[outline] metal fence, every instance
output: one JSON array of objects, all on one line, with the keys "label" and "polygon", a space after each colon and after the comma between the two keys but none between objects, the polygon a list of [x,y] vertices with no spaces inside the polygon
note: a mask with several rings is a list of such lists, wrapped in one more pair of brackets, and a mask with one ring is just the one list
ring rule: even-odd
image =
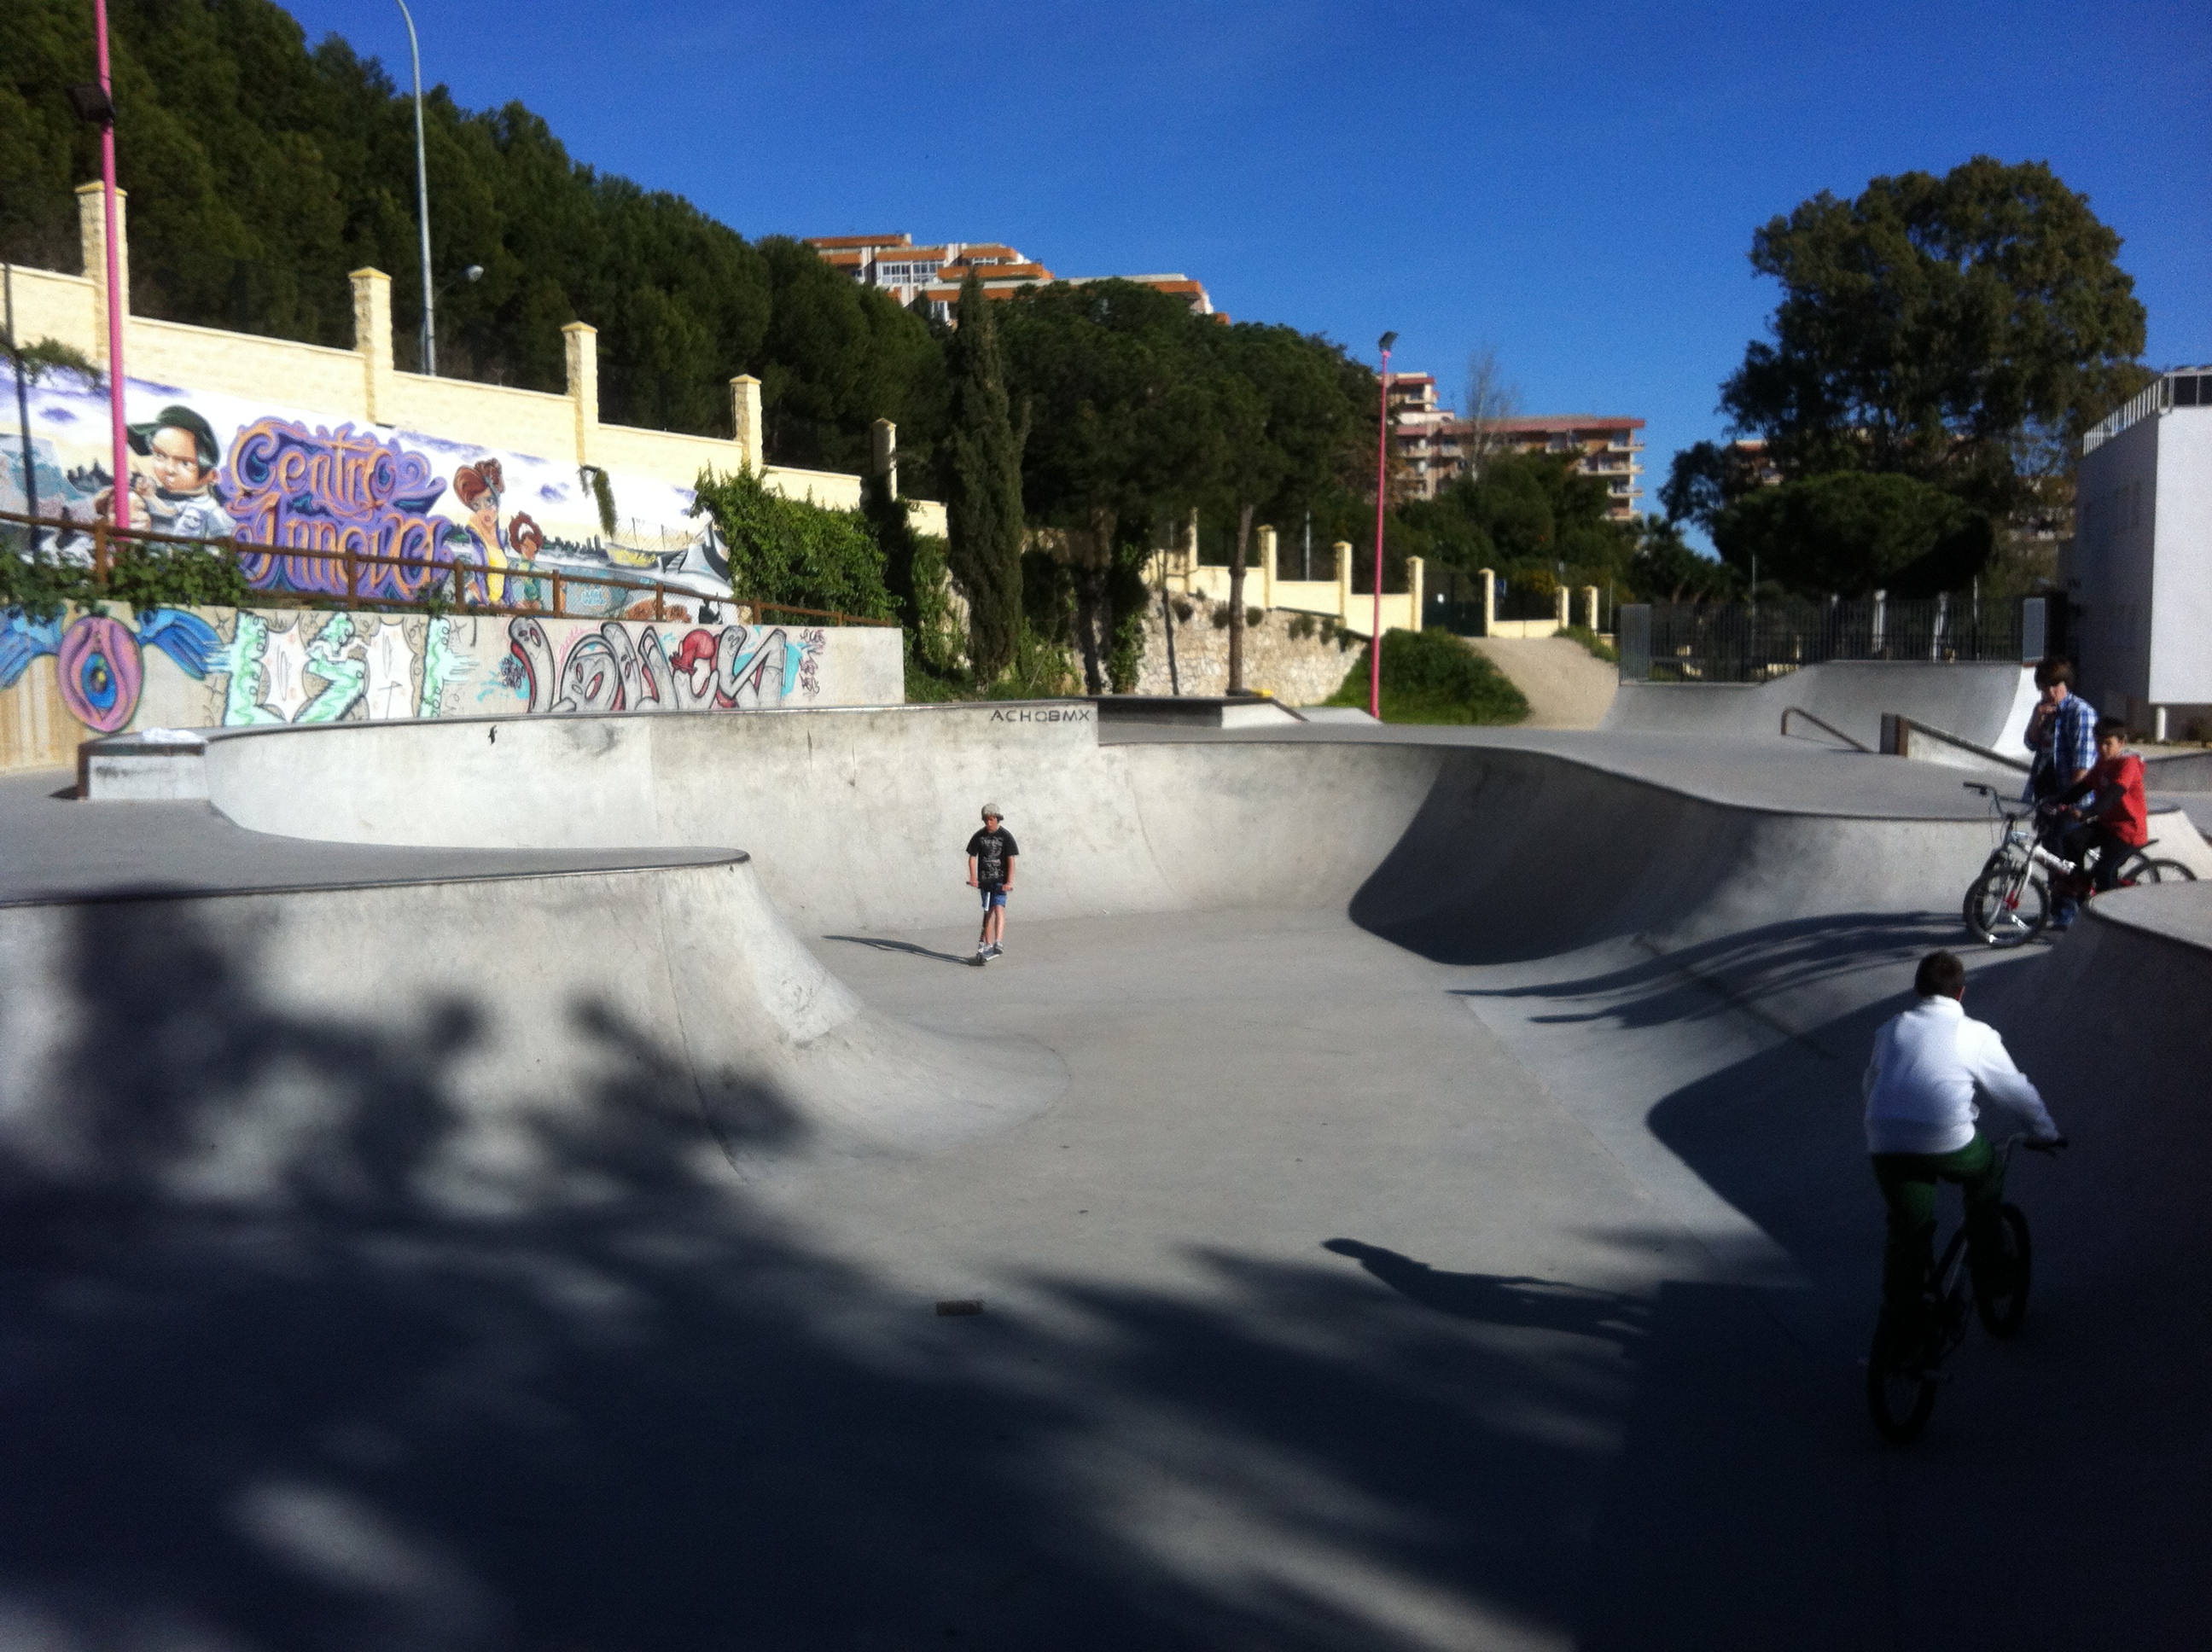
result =
[{"label": "metal fence", "polygon": [[2045,600],[1942,596],[1929,599],[1814,600],[1789,598],[1751,604],[1654,604],[1622,606],[1617,619],[1622,677],[1660,682],[1757,683],[1831,659],[1941,662],[2021,661],[2040,658],[2046,647]]},{"label": "metal fence", "polygon": [[[1555,586],[1536,586],[1510,582],[1504,576],[1496,576],[1494,617],[1500,622],[1551,621],[1557,616],[1557,590]],[[1432,594],[1424,624],[1439,626],[1462,635],[1479,636],[1485,633],[1484,604],[1478,595],[1461,599],[1448,599],[1442,591]],[[1462,575],[1449,580],[1449,589],[1455,598],[1461,592],[1480,592],[1480,581]]]}]

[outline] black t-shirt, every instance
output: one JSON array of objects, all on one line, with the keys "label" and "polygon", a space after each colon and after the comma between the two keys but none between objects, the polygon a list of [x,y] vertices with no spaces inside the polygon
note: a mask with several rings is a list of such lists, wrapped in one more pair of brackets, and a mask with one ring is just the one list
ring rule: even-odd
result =
[{"label": "black t-shirt", "polygon": [[1005,886],[1011,869],[1009,863],[1019,852],[1012,835],[1002,827],[995,829],[979,829],[968,842],[966,853],[976,860],[978,885],[988,889]]}]

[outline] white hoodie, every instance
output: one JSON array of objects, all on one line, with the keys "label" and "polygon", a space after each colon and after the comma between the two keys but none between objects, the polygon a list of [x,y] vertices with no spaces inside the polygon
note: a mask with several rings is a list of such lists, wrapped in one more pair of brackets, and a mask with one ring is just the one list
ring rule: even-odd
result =
[{"label": "white hoodie", "polygon": [[2023,1117],[2034,1139],[2055,1139],[2059,1133],[2034,1085],[2019,1071],[1995,1029],[1966,1016],[1960,1000],[1941,995],[1926,998],[1880,1028],[1863,1081],[1869,1152],[1943,1155],[1967,1145],[1975,1134],[1976,1090]]}]

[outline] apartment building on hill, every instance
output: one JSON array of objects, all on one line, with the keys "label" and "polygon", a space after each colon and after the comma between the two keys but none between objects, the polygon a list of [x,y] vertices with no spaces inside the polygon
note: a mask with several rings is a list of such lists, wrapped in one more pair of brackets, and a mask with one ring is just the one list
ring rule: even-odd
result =
[{"label": "apartment building on hill", "polygon": [[[1576,455],[1576,469],[1607,482],[1610,496],[1609,517],[1624,523],[1637,516],[1640,508],[1644,420],[1577,414],[1517,417],[1488,422],[1484,429],[1490,441],[1517,450]],[[1395,489],[1400,498],[1432,498],[1448,482],[1466,471],[1474,456],[1474,424],[1438,404],[1435,377],[1426,374],[1392,374],[1388,397],[1393,445],[1401,467]]]},{"label": "apartment building on hill", "polygon": [[[987,298],[1008,298],[1027,285],[1065,280],[1078,283],[1099,277],[1063,278],[1004,243],[949,243],[916,246],[908,234],[807,237],[823,261],[850,274],[857,282],[887,292],[903,306],[926,301],[936,319],[950,321],[963,280],[971,271],[981,280]],[[1121,276],[1182,299],[1196,314],[1217,313],[1202,283],[1179,272]]]}]

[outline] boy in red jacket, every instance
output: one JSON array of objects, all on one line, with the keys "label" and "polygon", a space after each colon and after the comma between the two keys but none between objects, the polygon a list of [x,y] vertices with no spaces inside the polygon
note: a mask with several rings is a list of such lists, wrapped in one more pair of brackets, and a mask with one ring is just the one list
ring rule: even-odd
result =
[{"label": "boy in red jacket", "polygon": [[2105,718],[2097,726],[2099,762],[2057,800],[2063,804],[2087,794],[2087,801],[2071,811],[2081,821],[2064,833],[2065,855],[2079,864],[2092,847],[2100,851],[2093,872],[2096,891],[2102,893],[2114,888],[2124,863],[2148,841],[2142,762],[2124,749],[2127,726],[2124,719]]}]

